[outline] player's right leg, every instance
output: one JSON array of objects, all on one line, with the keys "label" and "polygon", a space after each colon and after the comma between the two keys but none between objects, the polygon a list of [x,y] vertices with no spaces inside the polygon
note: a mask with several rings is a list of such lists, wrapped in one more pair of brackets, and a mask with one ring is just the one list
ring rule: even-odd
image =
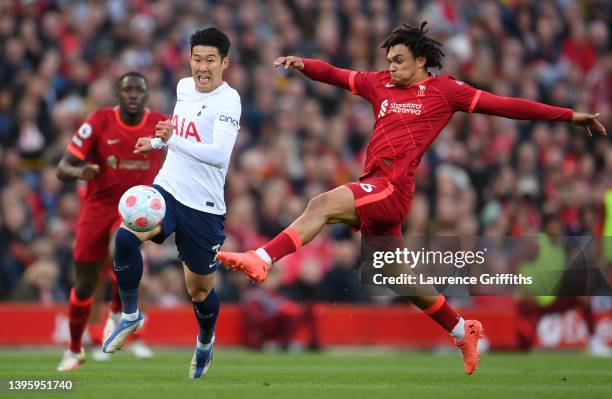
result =
[{"label": "player's right leg", "polygon": [[122,317],[112,333],[104,341],[102,350],[107,353],[112,353],[121,349],[127,337],[134,332],[139,330],[143,327],[144,319],[138,308],[140,282],[143,274],[143,260],[140,247],[143,241],[151,240],[157,243],[161,243],[175,230],[176,224],[174,212],[175,200],[166,193],[163,189],[156,187],[164,196],[166,204],[166,213],[163,222],[153,230],[146,232],[138,232],[130,230],[123,222],[115,235],[115,250],[113,267],[116,277],[122,304]]},{"label": "player's right leg", "polygon": [[83,262],[75,261],[76,276],[74,286],[70,292],[69,315],[69,321],[71,341],[69,349],[65,351],[64,355],[57,368],[58,371],[64,371],[77,370],[85,360],[85,355],[82,346],[82,339],[87,323],[90,314],[93,301],[93,296],[104,261]]},{"label": "player's right leg", "polygon": [[69,349],[65,352],[63,358],[57,368],[58,371],[76,370],[85,361],[85,357],[81,342],[91,310],[94,292],[97,285],[104,261],[108,255],[107,250],[107,244],[109,236],[109,228],[114,220],[108,218],[107,209],[97,207],[94,203],[83,207],[80,213],[73,257],[75,265],[75,278],[74,287],[70,290],[69,321],[71,340]]},{"label": "player's right leg", "polygon": [[359,227],[359,218],[356,211],[353,193],[347,186],[341,186],[322,194],[310,200],[306,209],[290,226],[273,239],[257,250],[244,253],[220,252],[217,257],[218,261],[231,269],[240,270],[256,281],[263,281],[267,276],[268,271],[271,265],[283,257],[294,252],[314,239],[326,224],[344,223],[354,227]]},{"label": "player's right leg", "polygon": [[143,272],[143,261],[140,248],[142,243],[160,232],[161,228],[159,226],[152,231],[143,233],[130,230],[126,225],[122,224],[118,230],[115,239],[115,257],[113,266],[117,279],[122,305],[122,316],[112,333],[105,338],[102,350],[107,353],[111,353],[121,349],[127,337],[132,333],[143,328],[144,320],[138,309],[139,287]]},{"label": "player's right leg", "polygon": [[[116,276],[110,265],[112,262],[104,267],[105,274],[110,278],[111,284],[111,300],[107,318],[104,327],[102,335],[102,341],[106,340],[112,333],[120,322],[122,314],[122,305]],[[133,354],[136,358],[143,359],[148,359],[153,357],[154,353],[152,349],[147,346],[143,338],[143,329],[133,334],[131,343],[128,348],[129,352]],[[146,307],[145,297],[146,295],[146,284],[141,284],[139,291],[139,313],[141,313],[146,325],[147,319],[145,315]],[[110,360],[110,354],[104,353],[101,346],[94,354],[96,360]],[[113,244],[110,250],[111,255],[114,259],[114,241],[115,235],[113,235]],[[146,280],[147,270],[145,258],[145,263],[143,271]]]}]

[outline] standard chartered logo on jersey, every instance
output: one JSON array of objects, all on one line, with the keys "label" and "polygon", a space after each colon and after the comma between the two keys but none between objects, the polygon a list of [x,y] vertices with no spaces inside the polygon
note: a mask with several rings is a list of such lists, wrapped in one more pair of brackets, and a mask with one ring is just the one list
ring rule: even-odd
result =
[{"label": "standard chartered logo on jersey", "polygon": [[387,112],[394,113],[420,115],[423,109],[423,105],[419,103],[398,103],[394,102],[389,104],[388,100],[386,99],[380,104],[380,110],[378,116],[380,118],[386,116]]}]

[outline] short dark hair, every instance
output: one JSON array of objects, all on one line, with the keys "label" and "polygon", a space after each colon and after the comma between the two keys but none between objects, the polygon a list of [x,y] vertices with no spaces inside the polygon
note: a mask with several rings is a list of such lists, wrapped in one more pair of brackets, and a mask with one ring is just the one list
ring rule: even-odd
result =
[{"label": "short dark hair", "polygon": [[215,27],[204,28],[206,29],[197,30],[191,35],[190,40],[191,52],[193,52],[193,47],[199,45],[216,47],[221,55],[221,58],[225,58],[229,51],[231,44],[227,35]]},{"label": "short dark hair", "polygon": [[427,25],[426,21],[421,23],[420,28],[414,27],[404,24],[399,28],[396,29],[386,38],[381,47],[386,49],[387,53],[391,47],[398,44],[402,44],[409,47],[415,58],[420,57],[426,58],[425,68],[434,67],[442,68],[442,58],[446,55],[441,51],[442,44],[436,40],[425,35],[429,31],[423,28]]},{"label": "short dark hair", "polygon": [[149,86],[148,81],[148,80],[145,75],[137,71],[129,71],[123,74],[117,79],[116,84],[117,90],[121,84],[122,81],[127,77],[135,77],[142,78],[144,81],[147,87]]}]

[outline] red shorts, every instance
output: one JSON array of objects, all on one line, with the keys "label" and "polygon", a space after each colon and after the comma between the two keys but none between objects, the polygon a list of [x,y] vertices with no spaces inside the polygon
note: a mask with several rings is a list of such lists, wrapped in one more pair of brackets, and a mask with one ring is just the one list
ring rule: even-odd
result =
[{"label": "red shorts", "polygon": [[113,232],[120,226],[120,219],[116,205],[111,206],[107,205],[93,204],[84,204],[80,212],[78,223],[73,257],[76,261],[85,262],[89,262],[107,259],[109,253],[109,242]]},{"label": "red shorts", "polygon": [[402,192],[385,177],[371,176],[364,179],[359,182],[349,183],[345,185],[354,193],[356,211],[360,219],[360,227],[359,229],[364,237],[401,237],[401,228],[402,224],[408,215],[411,203],[412,197]]}]

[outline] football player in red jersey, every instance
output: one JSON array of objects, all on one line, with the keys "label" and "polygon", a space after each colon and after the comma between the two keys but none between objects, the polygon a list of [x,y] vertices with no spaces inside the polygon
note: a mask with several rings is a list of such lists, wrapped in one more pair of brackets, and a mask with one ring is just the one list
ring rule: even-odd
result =
[{"label": "football player in red jersey", "polygon": [[[388,70],[376,72],[359,72],[336,68],[322,61],[291,56],[280,57],[274,61],[274,66],[301,71],[309,78],[346,89],[370,102],[376,118],[373,134],[367,147],[364,171],[358,182],[350,183],[322,194],[310,200],[306,210],[285,230],[261,248],[245,253],[218,252],[218,260],[230,268],[240,270],[256,281],[264,280],[272,263],[295,251],[312,240],[326,224],[344,223],[360,230],[364,238],[383,237],[395,238],[401,246],[401,226],[408,215],[414,191],[414,172],[423,155],[456,111],[485,113],[515,119],[564,121],[586,128],[589,137],[593,132],[605,135],[605,129],[597,119],[598,115],[583,113],[516,98],[500,97],[472,87],[449,76],[432,76],[426,69],[430,67],[441,67],[443,55],[440,43],[426,35],[424,22],[420,27],[404,26],[393,31],[380,47],[387,50]],[[478,362],[477,343],[482,331],[482,324],[476,320],[463,320],[449,305],[442,295],[410,296],[411,301],[453,336],[463,355],[465,372],[469,375],[475,370]]]},{"label": "football player in red jersey", "polygon": [[70,348],[66,350],[57,370],[62,371],[76,370],[86,360],[81,342],[93,301],[93,295],[104,265],[109,255],[109,245],[113,234],[120,224],[117,204],[122,194],[132,186],[152,183],[163,162],[163,151],[152,152],[148,155],[134,154],[133,148],[140,137],[154,137],[156,122],[168,119],[166,115],[148,110],[145,106],[148,98],[148,83],[145,76],[137,72],[128,72],[117,79],[116,94],[119,105],[113,108],[102,108],[91,114],[74,135],[57,167],[57,176],[61,181],[85,180],[87,185],[79,216],[73,257],[76,270],[75,284],[70,293],[69,318],[71,339]]}]

